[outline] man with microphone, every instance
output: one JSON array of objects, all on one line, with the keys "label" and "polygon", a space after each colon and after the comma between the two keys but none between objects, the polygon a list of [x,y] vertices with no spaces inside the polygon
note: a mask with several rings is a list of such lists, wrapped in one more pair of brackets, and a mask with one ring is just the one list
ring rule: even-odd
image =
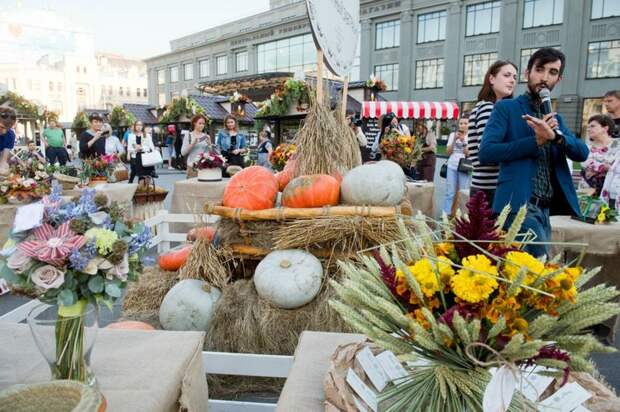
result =
[{"label": "man with microphone", "polygon": [[[586,160],[589,152],[587,146],[567,129],[561,117],[551,110],[550,91],[561,81],[565,63],[565,55],[555,48],[541,48],[532,55],[528,62],[526,73],[528,89],[526,93],[514,99],[507,99],[497,102],[485,128],[479,151],[480,163],[500,163],[500,171],[493,207],[497,214],[508,204],[512,209],[505,225],[510,225],[521,207],[527,204],[527,213],[521,232],[530,231],[536,235],[535,242],[551,242],[551,229],[549,216],[554,214],[580,216],[580,211],[575,190],[566,159],[581,162]],[[526,250],[537,257],[547,254],[548,246],[543,244],[532,244]]]}]

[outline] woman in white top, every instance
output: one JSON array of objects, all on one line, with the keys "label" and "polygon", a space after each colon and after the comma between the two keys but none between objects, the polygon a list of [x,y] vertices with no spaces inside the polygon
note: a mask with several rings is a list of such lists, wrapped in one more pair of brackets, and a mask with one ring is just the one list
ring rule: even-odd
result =
[{"label": "woman in white top", "polygon": [[207,122],[207,118],[202,114],[197,114],[191,118],[191,131],[184,132],[183,143],[181,149],[181,155],[186,157],[186,162],[189,174],[191,168],[199,156],[203,153],[208,150],[211,145],[211,137],[203,131]]},{"label": "woman in white top", "polygon": [[447,153],[449,156],[447,163],[446,191],[443,210],[448,215],[452,215],[453,205],[457,191],[468,189],[469,178],[469,174],[465,172],[461,172],[457,169],[462,158],[466,158],[468,154],[467,141],[468,126],[469,122],[468,118],[463,117],[459,119],[457,131],[450,134],[447,146]]},{"label": "woman in white top", "polygon": [[140,121],[136,121],[132,127],[132,131],[128,136],[128,156],[131,167],[131,175],[130,173],[129,183],[133,183],[134,179],[137,175],[140,182],[144,182],[149,177],[155,177],[154,167],[142,167],[142,153],[147,153],[155,150],[151,136],[145,133],[143,123]]},{"label": "woman in white top", "polygon": [[105,145],[105,151],[106,155],[116,154],[120,157],[125,153],[125,149],[118,138],[118,137],[112,134],[113,132],[110,124],[106,123],[102,127],[103,134],[106,134]]}]

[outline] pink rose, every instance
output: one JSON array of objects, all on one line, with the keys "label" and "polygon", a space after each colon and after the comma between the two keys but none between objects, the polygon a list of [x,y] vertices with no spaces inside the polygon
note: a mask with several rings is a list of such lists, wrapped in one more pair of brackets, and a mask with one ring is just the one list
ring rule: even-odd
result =
[{"label": "pink rose", "polygon": [[36,285],[46,290],[60,287],[64,282],[64,272],[53,266],[49,265],[45,265],[37,269],[32,273],[31,278],[32,282]]},{"label": "pink rose", "polygon": [[26,255],[20,250],[16,249],[13,254],[11,254],[7,260],[7,266],[15,272],[19,274],[24,272],[30,266],[33,261],[30,257]]}]

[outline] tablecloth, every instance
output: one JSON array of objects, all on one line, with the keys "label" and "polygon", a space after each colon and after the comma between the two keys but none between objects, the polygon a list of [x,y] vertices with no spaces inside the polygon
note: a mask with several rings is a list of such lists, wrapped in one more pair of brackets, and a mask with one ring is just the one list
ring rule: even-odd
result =
[{"label": "tablecloth", "polygon": [[0,248],[2,247],[9,237],[10,232],[12,228],[16,213],[17,208],[22,205],[16,205],[6,204],[4,205],[0,205]]},{"label": "tablecloth", "polygon": [[[189,411],[206,411],[208,401],[208,392],[205,372],[202,362],[203,332],[140,331],[100,329],[93,349],[91,366],[95,374],[101,391],[107,400],[108,406],[107,410],[117,412],[156,411],[178,411],[181,405]],[[16,384],[43,382],[51,380],[49,369],[42,356],[36,347],[27,325],[0,322],[0,390]]]},{"label": "tablecloth", "polygon": [[435,187],[433,182],[407,182],[407,196],[413,207],[413,215],[417,214],[418,211],[427,216],[434,218],[435,208],[434,195]]},{"label": "tablecloth", "polygon": [[294,362],[278,401],[276,411],[280,412],[301,411],[323,411],[325,398],[323,384],[328,367],[329,358],[334,353],[338,346],[353,343],[359,343],[365,339],[365,335],[321,332],[304,331],[300,336],[298,345],[294,355]]},{"label": "tablecloth", "polygon": [[196,177],[175,182],[172,196],[171,209],[171,213],[182,213],[203,214],[204,206],[207,202],[217,203],[222,201],[224,190],[229,180],[227,178],[217,182],[200,182]]}]

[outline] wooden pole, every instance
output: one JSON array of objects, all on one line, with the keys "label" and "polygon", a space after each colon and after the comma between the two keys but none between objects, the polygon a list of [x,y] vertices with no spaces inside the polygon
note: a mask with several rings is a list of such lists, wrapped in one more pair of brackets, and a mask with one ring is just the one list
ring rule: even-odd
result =
[{"label": "wooden pole", "polygon": [[349,77],[348,75],[344,77],[343,89],[342,106],[342,110],[343,118],[347,117],[346,116],[346,112],[348,96],[349,81]]},{"label": "wooden pole", "polygon": [[323,104],[323,97],[324,93],[323,88],[323,71],[324,57],[322,49],[317,49],[317,89],[316,87],[317,94],[317,104]]}]

